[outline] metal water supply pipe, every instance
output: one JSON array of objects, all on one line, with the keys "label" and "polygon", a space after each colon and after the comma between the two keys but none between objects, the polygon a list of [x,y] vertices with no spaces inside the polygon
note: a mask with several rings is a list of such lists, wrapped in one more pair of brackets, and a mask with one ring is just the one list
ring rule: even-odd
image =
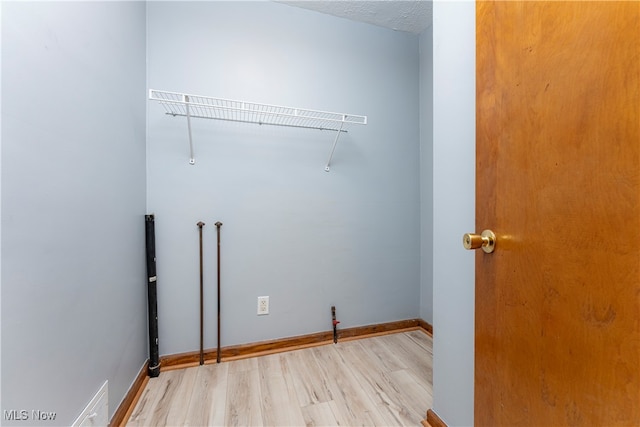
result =
[{"label": "metal water supply pipe", "polygon": [[200,293],[200,359],[199,364],[202,365],[204,364],[204,351],[203,346],[204,324],[203,320],[204,314],[204,309],[203,302],[204,294],[203,271],[203,226],[206,224],[200,220],[197,224],[199,231],[199,246],[200,288],[199,287]]},{"label": "metal water supply pipe", "polygon": [[220,363],[221,343],[221,279],[220,266],[221,268],[220,255],[220,233],[222,224],[219,220],[215,225],[217,229],[217,363]]}]

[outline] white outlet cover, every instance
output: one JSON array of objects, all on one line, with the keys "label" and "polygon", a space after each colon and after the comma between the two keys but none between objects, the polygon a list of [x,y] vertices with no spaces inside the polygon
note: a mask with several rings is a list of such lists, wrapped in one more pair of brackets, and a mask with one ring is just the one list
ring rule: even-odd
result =
[{"label": "white outlet cover", "polygon": [[258,299],[257,310],[257,314],[260,315],[265,315],[269,314],[269,297],[267,296],[259,296]]}]

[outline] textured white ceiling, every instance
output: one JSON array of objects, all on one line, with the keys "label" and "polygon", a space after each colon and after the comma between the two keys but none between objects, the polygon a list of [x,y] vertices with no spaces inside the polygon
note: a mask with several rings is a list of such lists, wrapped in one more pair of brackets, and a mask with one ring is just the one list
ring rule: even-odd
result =
[{"label": "textured white ceiling", "polygon": [[419,34],[432,24],[432,0],[325,0],[321,1],[313,0],[279,0],[279,2],[336,16],[380,26],[395,30]]}]

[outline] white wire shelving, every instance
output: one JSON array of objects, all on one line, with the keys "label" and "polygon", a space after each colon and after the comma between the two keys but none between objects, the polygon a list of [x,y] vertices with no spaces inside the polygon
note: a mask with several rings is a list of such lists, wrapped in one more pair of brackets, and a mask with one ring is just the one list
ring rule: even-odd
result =
[{"label": "white wire shelving", "polygon": [[190,157],[189,164],[195,164],[194,148],[191,130],[191,118],[201,118],[270,125],[336,131],[335,137],[325,169],[328,173],[337,143],[341,134],[348,131],[349,127],[353,125],[367,125],[367,116],[304,109],[242,101],[163,91],[151,89],[149,93],[149,99],[156,101],[163,106],[166,114],[173,116],[181,116],[186,117],[189,142]]}]

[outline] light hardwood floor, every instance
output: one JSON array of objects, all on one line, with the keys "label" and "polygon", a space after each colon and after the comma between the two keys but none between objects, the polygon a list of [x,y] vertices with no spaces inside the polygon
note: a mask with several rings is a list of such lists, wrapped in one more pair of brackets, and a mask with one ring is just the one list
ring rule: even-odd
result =
[{"label": "light hardwood floor", "polygon": [[159,377],[150,379],[129,419],[127,426],[418,426],[432,403],[432,337],[419,330],[347,341],[259,357],[162,372]]}]

